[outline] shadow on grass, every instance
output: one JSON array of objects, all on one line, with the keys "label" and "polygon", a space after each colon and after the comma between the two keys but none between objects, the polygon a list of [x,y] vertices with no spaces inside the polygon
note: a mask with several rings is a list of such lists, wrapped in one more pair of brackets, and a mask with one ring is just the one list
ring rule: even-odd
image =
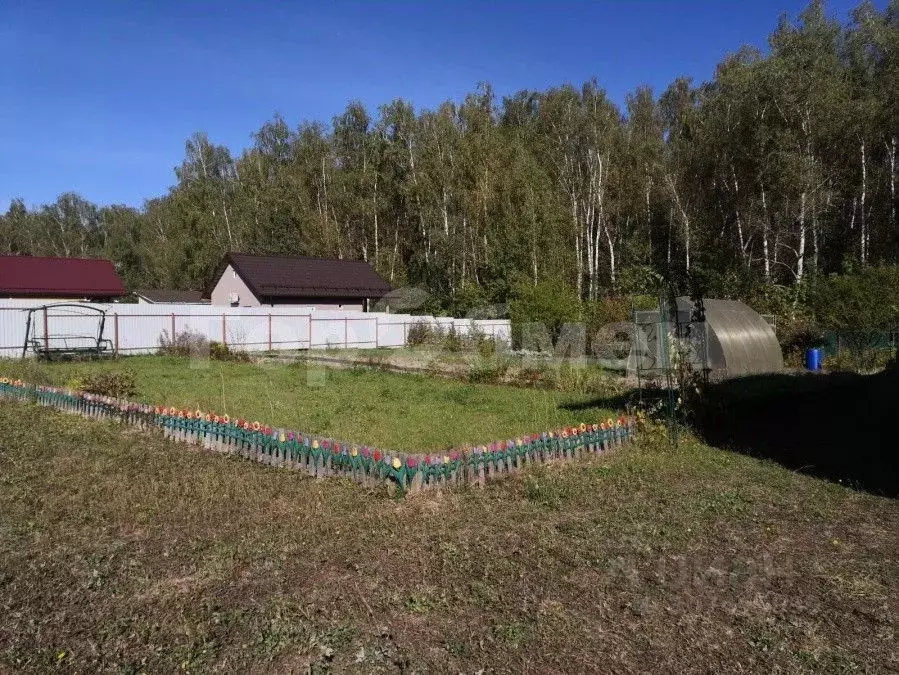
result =
[{"label": "shadow on grass", "polygon": [[[710,445],[776,461],[784,467],[878,494],[899,498],[899,371],[895,370],[868,376],[850,374],[806,375],[758,375],[730,380],[710,385],[706,406],[696,414],[693,424],[696,434]],[[623,407],[631,398],[631,394],[588,403],[613,409]]]}]

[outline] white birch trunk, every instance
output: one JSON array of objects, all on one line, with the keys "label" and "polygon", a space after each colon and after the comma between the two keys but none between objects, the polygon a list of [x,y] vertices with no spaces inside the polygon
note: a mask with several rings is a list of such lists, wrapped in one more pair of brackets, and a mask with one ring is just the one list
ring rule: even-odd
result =
[{"label": "white birch trunk", "polygon": [[770,223],[765,190],[763,185],[761,189],[761,194],[763,213],[763,257],[764,275],[766,280],[770,282],[771,274],[771,265],[769,249],[769,231]]},{"label": "white birch trunk", "polygon": [[899,229],[899,220],[897,220],[896,176],[897,136],[892,136],[891,143],[887,148],[890,170],[889,169],[890,183],[891,207],[891,219],[894,225]]},{"label": "white birch trunk", "polygon": [[799,233],[799,244],[797,254],[796,280],[797,284],[801,282],[804,274],[804,269],[806,242],[806,202],[807,196],[805,191],[802,191],[800,198]]},{"label": "white birch trunk", "polygon": [[860,145],[861,165],[861,174],[862,180],[860,198],[860,211],[859,215],[860,233],[860,255],[862,264],[867,263],[868,253],[868,237],[865,214],[866,192],[866,178],[867,174],[866,167],[866,150],[865,143],[863,140]]}]

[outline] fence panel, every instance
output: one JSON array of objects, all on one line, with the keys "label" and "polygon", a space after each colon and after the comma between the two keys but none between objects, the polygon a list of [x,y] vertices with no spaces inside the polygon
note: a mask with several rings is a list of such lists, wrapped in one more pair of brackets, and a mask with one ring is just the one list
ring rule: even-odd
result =
[{"label": "fence panel", "polygon": [[309,348],[310,340],[310,315],[306,314],[291,315],[287,314],[271,314],[271,350],[292,350]]},{"label": "fence panel", "polygon": [[[469,334],[474,329],[486,335],[508,340],[510,329],[508,320],[475,320],[441,317],[300,308],[226,308],[213,306],[162,304],[119,304],[77,303],[85,306],[102,309],[107,312],[103,336],[119,354],[155,353],[159,348],[161,338],[188,332],[199,334],[211,341],[226,342],[231,348],[252,351],[285,350],[316,348],[365,348],[405,346],[409,329],[420,322],[446,331],[453,326],[459,334]],[[0,357],[19,357],[25,339],[27,309],[42,306],[47,302],[22,300],[3,300],[0,306]],[[79,315],[52,308],[47,313],[48,335],[53,336],[96,336],[99,317]],[[32,337],[44,338],[43,313],[35,312]]]}]

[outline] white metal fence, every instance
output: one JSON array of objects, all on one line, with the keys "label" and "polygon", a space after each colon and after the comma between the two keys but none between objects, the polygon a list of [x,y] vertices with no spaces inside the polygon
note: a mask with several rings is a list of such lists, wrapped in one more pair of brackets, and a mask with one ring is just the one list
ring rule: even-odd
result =
[{"label": "white metal fence", "polygon": [[[101,309],[107,311],[103,335],[114,352],[122,354],[154,353],[159,349],[161,337],[188,332],[201,334],[211,341],[223,342],[232,348],[249,351],[269,351],[317,348],[372,348],[405,346],[411,325],[423,323],[448,330],[451,326],[459,335],[470,335],[476,332],[509,343],[511,336],[509,320],[482,320],[336,310],[318,310],[302,307],[225,308],[205,305],[163,304],[110,304],[76,303],[81,306]],[[76,341],[97,333],[99,316],[85,316],[64,308],[51,308],[33,313],[31,338],[48,343],[61,338]],[[48,304],[44,301],[0,300],[0,357],[17,357],[21,355],[26,336],[27,310]]]}]

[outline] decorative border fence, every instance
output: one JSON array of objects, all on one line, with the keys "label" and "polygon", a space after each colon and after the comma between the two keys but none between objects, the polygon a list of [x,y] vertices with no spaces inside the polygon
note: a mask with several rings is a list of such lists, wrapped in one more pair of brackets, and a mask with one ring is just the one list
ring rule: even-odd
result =
[{"label": "decorative border fence", "polygon": [[393,453],[328,438],[320,437],[206,412],[156,406],[52,387],[26,384],[20,380],[0,379],[0,399],[28,401],[90,418],[113,420],[142,429],[161,429],[166,438],[203,447],[220,453],[240,456],[266,465],[302,471],[314,477],[346,476],[368,487],[389,479],[410,492],[450,485],[471,484],[483,487],[487,481],[515,473],[529,464],[576,460],[583,456],[605,454],[634,437],[634,419],[625,417],[560,429],[482,445],[429,454],[419,453]]}]

